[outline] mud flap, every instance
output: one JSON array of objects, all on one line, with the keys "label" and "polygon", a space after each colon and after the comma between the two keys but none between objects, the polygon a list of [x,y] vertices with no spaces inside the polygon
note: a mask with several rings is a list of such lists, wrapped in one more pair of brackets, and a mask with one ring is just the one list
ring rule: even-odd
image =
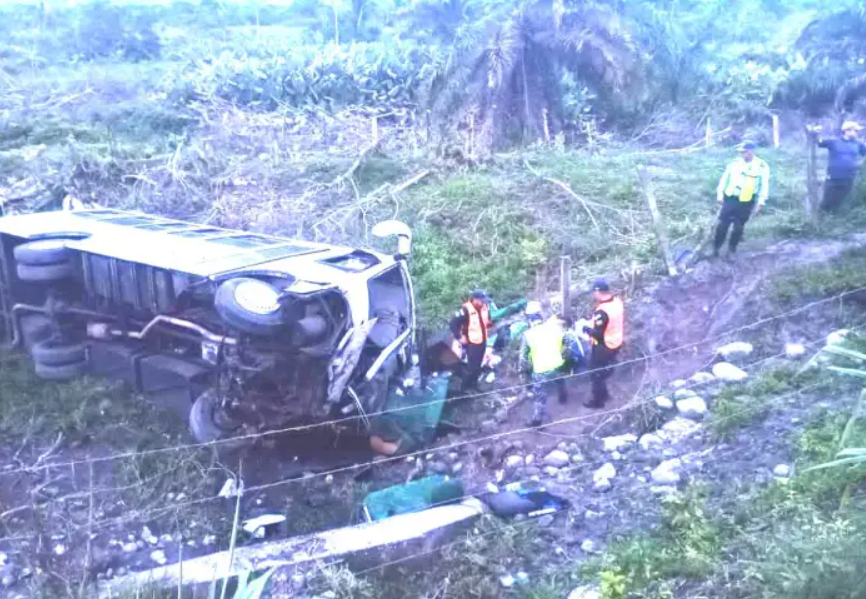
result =
[{"label": "mud flap", "polygon": [[373,318],[358,325],[349,330],[340,341],[335,356],[328,365],[328,391],[327,400],[329,404],[338,404],[358,363],[367,338],[377,319]]}]

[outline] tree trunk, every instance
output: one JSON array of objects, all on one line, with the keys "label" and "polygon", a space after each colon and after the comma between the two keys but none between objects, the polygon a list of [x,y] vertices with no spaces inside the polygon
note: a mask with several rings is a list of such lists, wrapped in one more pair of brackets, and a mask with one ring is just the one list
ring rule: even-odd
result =
[{"label": "tree trunk", "polygon": [[807,195],[805,199],[805,210],[808,217],[813,220],[817,217],[818,197],[819,189],[817,171],[817,149],[816,142],[813,136],[807,133],[809,156],[808,154],[807,175]]}]

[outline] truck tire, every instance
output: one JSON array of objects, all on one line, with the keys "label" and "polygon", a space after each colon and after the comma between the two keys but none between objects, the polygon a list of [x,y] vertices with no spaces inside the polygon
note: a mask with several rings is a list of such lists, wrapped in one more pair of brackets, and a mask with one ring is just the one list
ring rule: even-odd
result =
[{"label": "truck tire", "polygon": [[51,283],[61,281],[72,277],[72,265],[68,262],[44,265],[31,265],[20,263],[16,265],[17,276],[22,282],[43,283]]},{"label": "truck tire", "polygon": [[272,335],[284,325],[282,307],[278,302],[278,293],[273,287],[262,281],[250,278],[239,277],[222,282],[215,295],[214,306],[217,312],[224,321],[234,328],[253,335]]},{"label": "truck tire", "polygon": [[[216,392],[212,389],[204,392],[196,399],[189,413],[189,426],[194,438],[200,443],[208,443],[228,439],[239,434],[241,430],[240,423],[234,422],[220,414],[220,400]],[[245,445],[245,440],[220,442],[217,447],[223,449],[232,449]]]},{"label": "truck tire", "polygon": [[79,343],[70,344],[52,340],[45,340],[34,345],[31,352],[34,362],[48,366],[60,366],[68,364],[72,364],[86,361],[86,345]]},{"label": "truck tire", "polygon": [[49,381],[68,381],[79,377],[85,373],[87,363],[83,361],[81,362],[58,365],[48,365],[35,362],[35,373],[38,378]]},{"label": "truck tire", "polygon": [[21,340],[24,346],[28,351],[34,346],[39,343],[49,339],[55,334],[55,327],[50,319],[40,314],[33,314],[21,318],[20,322]]},{"label": "truck tire", "polygon": [[43,240],[32,241],[19,245],[14,248],[14,256],[17,263],[32,266],[41,266],[67,263],[72,253],[67,247],[68,239],[41,239]]}]

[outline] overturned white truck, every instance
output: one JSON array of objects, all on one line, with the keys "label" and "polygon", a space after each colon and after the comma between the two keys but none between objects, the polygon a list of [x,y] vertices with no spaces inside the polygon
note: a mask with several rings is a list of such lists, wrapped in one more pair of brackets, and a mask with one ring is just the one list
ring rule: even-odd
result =
[{"label": "overturned white truck", "polygon": [[412,236],[407,226],[392,220],[373,227],[377,237],[397,236],[399,249],[395,255],[224,229],[113,209],[90,209],[0,217],[0,331],[11,345],[25,348],[32,357],[38,377],[64,381],[89,372],[124,379],[139,392],[159,397],[188,413],[190,427],[197,440],[204,442],[377,411],[385,400],[389,381],[411,367],[415,353],[415,305],[407,262]]}]

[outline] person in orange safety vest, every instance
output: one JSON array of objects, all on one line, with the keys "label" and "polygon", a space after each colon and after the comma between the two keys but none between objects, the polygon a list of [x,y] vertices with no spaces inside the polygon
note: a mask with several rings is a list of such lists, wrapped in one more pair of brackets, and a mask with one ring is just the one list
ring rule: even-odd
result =
[{"label": "person in orange safety vest", "polygon": [[488,336],[492,329],[492,321],[490,316],[489,299],[486,293],[476,289],[451,321],[451,330],[454,336],[463,347],[467,358],[467,363],[463,375],[463,390],[476,388],[481,372],[482,364],[486,349]]},{"label": "person in orange safety vest", "polygon": [[617,354],[624,341],[624,306],[622,300],[612,293],[606,279],[597,279],[592,286],[593,296],[597,304],[591,318],[592,326],[585,327],[584,331],[590,336],[592,342],[589,367],[592,386],[592,399],[584,404],[592,408],[602,408],[609,399],[607,380],[611,373]]}]

